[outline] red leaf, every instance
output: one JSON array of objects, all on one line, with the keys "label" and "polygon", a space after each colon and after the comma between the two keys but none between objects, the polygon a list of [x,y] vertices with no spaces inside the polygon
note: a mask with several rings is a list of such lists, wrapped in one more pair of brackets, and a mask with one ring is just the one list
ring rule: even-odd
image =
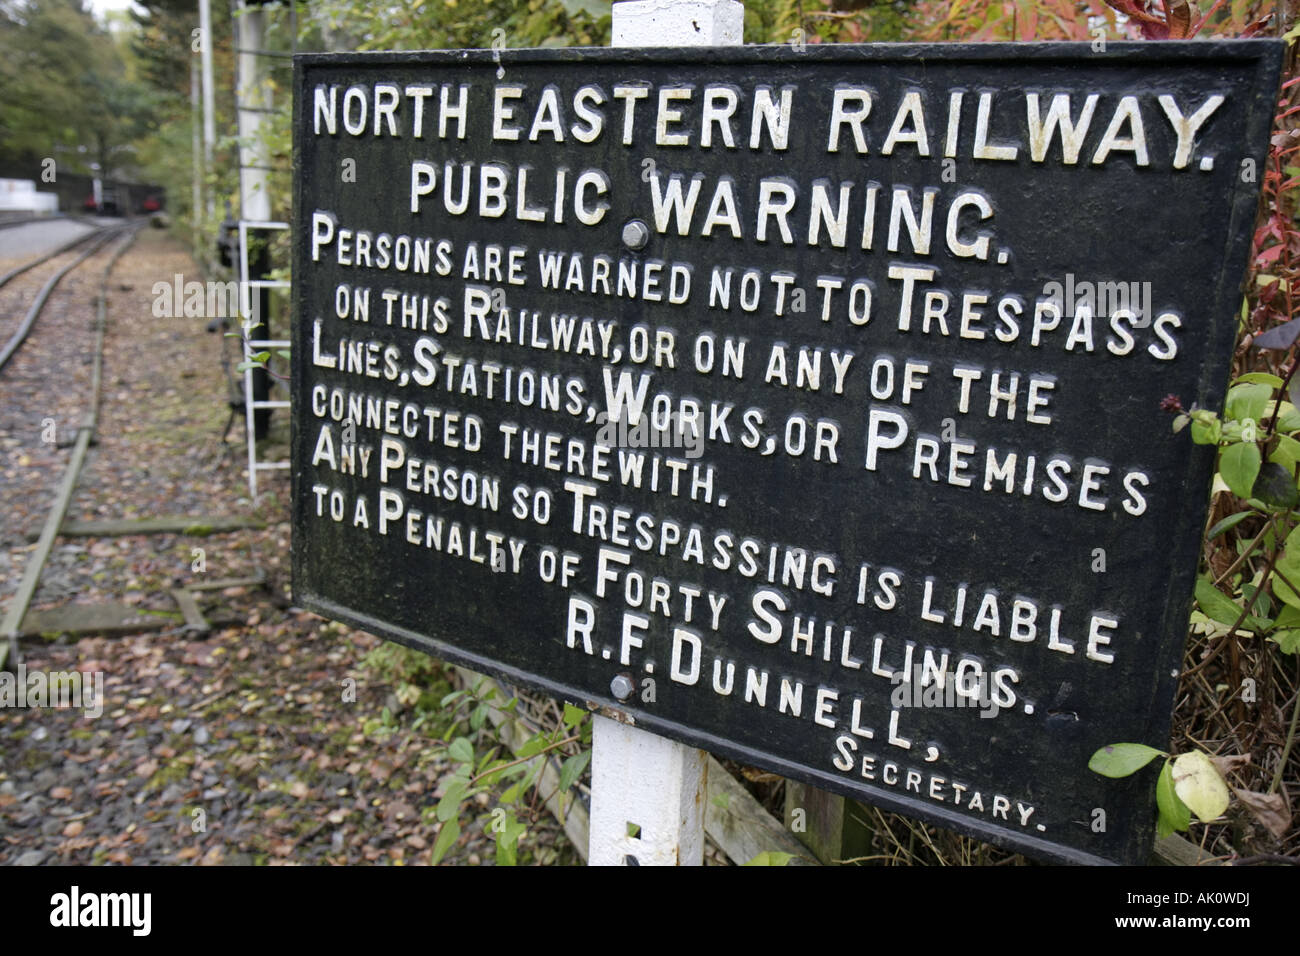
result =
[{"label": "red leaf", "polygon": [[1263,266],[1271,264],[1278,259],[1284,248],[1282,245],[1274,245],[1264,250],[1257,255],[1256,262],[1258,265]]},{"label": "red leaf", "polygon": [[1150,0],[1106,0],[1107,5],[1124,14],[1131,19],[1141,22],[1164,25],[1163,21],[1147,12],[1147,5]]}]

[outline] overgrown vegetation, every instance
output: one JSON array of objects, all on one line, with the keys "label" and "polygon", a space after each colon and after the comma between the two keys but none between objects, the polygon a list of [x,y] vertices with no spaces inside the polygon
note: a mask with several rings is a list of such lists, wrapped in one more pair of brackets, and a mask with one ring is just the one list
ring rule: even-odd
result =
[{"label": "overgrown vegetation", "polygon": [[[425,823],[439,827],[431,862],[438,863],[472,825],[493,837],[498,865],[580,862],[545,804],[557,798],[569,806],[591,758],[591,722],[586,710],[525,694],[504,698],[494,683],[482,678],[466,681],[462,675],[425,654],[389,642],[370,652],[365,662],[380,677],[395,684],[398,707],[409,710],[411,730],[423,729],[430,741],[425,758],[454,765],[455,769],[443,778],[438,802],[424,809]],[[398,724],[391,708],[385,708],[380,719],[366,722],[366,736],[382,738]],[[507,748],[503,731],[493,720],[508,721],[516,730],[513,751]],[[542,839],[524,840],[525,834],[549,831]],[[556,779],[548,780],[543,772],[550,766]]]}]

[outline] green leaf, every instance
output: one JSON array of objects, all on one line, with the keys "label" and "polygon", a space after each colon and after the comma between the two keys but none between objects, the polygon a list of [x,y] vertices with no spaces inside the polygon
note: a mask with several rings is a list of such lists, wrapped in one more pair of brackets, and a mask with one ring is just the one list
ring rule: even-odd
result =
[{"label": "green leaf", "polygon": [[1300,431],[1300,409],[1289,402],[1282,402],[1278,416],[1277,431],[1285,433]]},{"label": "green leaf", "polygon": [[1191,429],[1190,433],[1194,443],[1216,445],[1220,440],[1222,433],[1222,424],[1215,413],[1201,410],[1192,413]]},{"label": "green leaf", "polygon": [[480,767],[480,775],[479,782],[485,786],[489,787],[493,787],[497,785],[501,778],[503,768],[508,761],[502,760],[496,760],[490,765],[485,765]]},{"label": "green leaf", "polygon": [[1193,751],[1174,759],[1172,770],[1174,791],[1186,806],[1205,824],[1218,818],[1227,809],[1230,799],[1228,789],[1217,769],[1207,756],[1199,751]]},{"label": "green leaf", "polygon": [[1274,622],[1274,626],[1278,628],[1300,628],[1300,609],[1287,605],[1281,611]]},{"label": "green leaf", "polygon": [[1282,629],[1269,635],[1269,639],[1275,642],[1283,653],[1292,654],[1300,654],[1300,629]]},{"label": "green leaf", "polygon": [[528,767],[528,771],[520,785],[521,787],[521,792],[525,792],[533,786],[541,774],[546,765],[546,759],[540,759],[532,762]]},{"label": "green leaf", "polygon": [[[1236,625],[1242,614],[1243,608],[1216,588],[1207,577],[1201,576],[1196,580],[1195,591],[1196,600],[1202,611],[1213,620],[1230,627]],[[1251,615],[1247,615],[1240,625],[1255,630],[1267,630],[1267,623]]]},{"label": "green leaf", "polygon": [[1174,830],[1173,824],[1166,815],[1162,813],[1158,813],[1157,818],[1157,829],[1156,833],[1157,839],[1163,840],[1173,834]]},{"label": "green leaf", "polygon": [[1157,756],[1162,756],[1163,752],[1143,744],[1131,743],[1118,743],[1102,747],[1094,753],[1088,764],[1089,769],[1101,775],[1113,778],[1127,777],[1146,765]]},{"label": "green leaf", "polygon": [[493,746],[477,760],[477,769],[480,773],[494,762],[500,749],[500,746]]},{"label": "green leaf", "polygon": [[565,702],[563,714],[563,725],[570,728],[577,726],[587,715],[587,710]]},{"label": "green leaf", "polygon": [[793,857],[792,854],[776,851],[762,851],[749,861],[742,865],[747,866],[786,866]]},{"label": "green leaf", "polygon": [[1294,532],[1288,536],[1286,549],[1282,556],[1275,561],[1274,573],[1270,579],[1273,592],[1281,601],[1290,606],[1300,608],[1300,594],[1291,585],[1300,586],[1300,544],[1292,540]]},{"label": "green leaf", "polygon": [[472,762],[474,758],[474,753],[472,744],[466,737],[457,737],[450,745],[448,751],[450,757],[455,760],[465,763]]},{"label": "green leaf", "polygon": [[1250,511],[1243,511],[1230,516],[1215,524],[1206,535],[1207,540],[1211,540],[1226,532],[1247,518],[1252,517],[1254,513]]},{"label": "green leaf", "polygon": [[1251,497],[1253,485],[1260,469],[1261,458],[1258,446],[1249,442],[1242,442],[1226,447],[1220,455],[1219,471],[1232,493],[1244,499]]},{"label": "green leaf", "polygon": [[436,808],[436,815],[439,822],[445,823],[458,815],[459,807],[465,796],[467,788],[467,782],[460,780],[455,780],[447,786]]},{"label": "green leaf", "polygon": [[562,763],[559,778],[559,788],[561,792],[566,791],[580,778],[590,761],[593,752],[588,750],[576,755],[570,756]]},{"label": "green leaf", "polygon": [[549,742],[545,734],[537,734],[528,740],[516,750],[516,757],[520,759],[524,759],[535,755],[541,751]]},{"label": "green leaf", "polygon": [[497,829],[496,838],[496,861],[498,866],[516,866],[518,841],[526,831],[526,826],[518,820],[513,813],[507,812]]},{"label": "green leaf", "polygon": [[1273,451],[1268,455],[1268,460],[1275,463],[1284,468],[1289,476],[1294,476],[1296,472],[1296,465],[1300,460],[1300,442],[1286,435],[1278,435],[1276,438],[1277,444]]},{"label": "green leaf", "polygon": [[1286,510],[1294,508],[1300,501],[1300,491],[1292,474],[1282,466],[1270,461],[1262,464],[1252,487],[1252,497],[1274,508]]},{"label": "green leaf", "polygon": [[1172,761],[1166,761],[1157,780],[1156,793],[1160,816],[1167,821],[1172,830],[1186,831],[1190,824],[1191,812],[1176,793],[1171,769]]},{"label": "green leaf", "polygon": [[1285,381],[1279,376],[1264,372],[1251,372],[1243,375],[1238,378],[1236,384],[1249,383],[1257,383],[1267,385],[1271,389],[1281,388]]},{"label": "green leaf", "polygon": [[1266,406],[1272,399],[1274,388],[1268,385],[1249,382],[1244,382],[1229,389],[1225,403],[1224,418],[1239,421],[1250,419],[1258,421],[1263,417]]},{"label": "green leaf", "polygon": [[431,863],[436,865],[451,848],[459,838],[461,830],[458,820],[450,819],[442,824],[434,845],[431,858]]},{"label": "green leaf", "polygon": [[469,725],[471,729],[477,731],[482,727],[489,713],[490,705],[486,703],[480,703],[473,711],[470,716]]}]

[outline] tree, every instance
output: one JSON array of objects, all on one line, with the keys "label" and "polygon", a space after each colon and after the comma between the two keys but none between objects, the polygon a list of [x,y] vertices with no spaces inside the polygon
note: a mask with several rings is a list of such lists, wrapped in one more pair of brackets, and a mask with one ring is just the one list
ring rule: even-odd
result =
[{"label": "tree", "polygon": [[125,66],[110,35],[101,29],[81,0],[27,0],[0,3],[0,98],[0,158],[29,162],[38,157],[54,157],[62,168],[86,172],[96,163],[104,176],[126,171],[132,163],[130,144],[152,125],[156,100],[146,88],[127,79]]}]

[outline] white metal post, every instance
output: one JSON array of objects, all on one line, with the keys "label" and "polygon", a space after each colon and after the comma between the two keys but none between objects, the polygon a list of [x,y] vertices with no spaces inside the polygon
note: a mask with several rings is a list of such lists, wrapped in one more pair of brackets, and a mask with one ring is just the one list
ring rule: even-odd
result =
[{"label": "white metal post", "polygon": [[592,800],[589,834],[589,865],[701,865],[703,857],[707,753],[606,717],[595,716],[593,731]]},{"label": "white metal post", "polygon": [[191,106],[192,140],[192,203],[191,218],[195,259],[199,259],[201,240],[203,159],[200,120],[201,111],[199,65],[191,59]]},{"label": "white metal post", "polygon": [[[210,0],[199,0],[200,30],[200,51],[202,75],[204,171],[206,175],[212,173],[215,141],[215,125],[212,38]],[[209,225],[214,217],[214,201],[211,189],[206,189],[206,218]]]},{"label": "white metal post", "polygon": [[[594,717],[589,865],[700,865],[703,860],[707,753],[609,718]],[[743,41],[743,4],[734,0],[628,0],[613,4],[612,46],[699,46],[740,45]]]},{"label": "white metal post", "polygon": [[264,13],[262,8],[241,3],[236,35],[238,39],[236,101],[240,164],[240,219],[264,221],[271,219],[272,212],[269,191],[269,163],[261,137],[264,121],[272,106],[269,83],[269,69],[261,55],[264,39]]}]

